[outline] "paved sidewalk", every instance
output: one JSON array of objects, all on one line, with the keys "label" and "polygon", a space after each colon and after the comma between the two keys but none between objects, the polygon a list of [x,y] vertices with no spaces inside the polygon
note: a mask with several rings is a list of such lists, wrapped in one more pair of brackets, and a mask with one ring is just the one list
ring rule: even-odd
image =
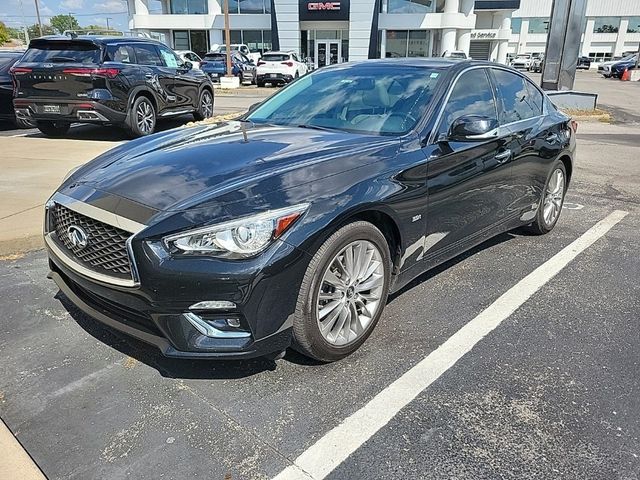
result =
[{"label": "paved sidewalk", "polygon": [[0,479],[13,480],[47,480],[41,471],[4,423],[1,419],[0,422]]}]

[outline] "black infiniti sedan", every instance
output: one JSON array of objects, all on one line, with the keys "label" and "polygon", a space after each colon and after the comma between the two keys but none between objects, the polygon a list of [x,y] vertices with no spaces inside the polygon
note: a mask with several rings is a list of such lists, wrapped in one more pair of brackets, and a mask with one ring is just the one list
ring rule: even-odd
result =
[{"label": "black infiniti sedan", "polygon": [[520,227],[541,235],[553,229],[560,215],[565,192],[572,176],[576,125],[554,107],[542,91],[519,72],[493,63],[439,59],[385,59],[329,66],[297,80],[253,109],[242,120],[165,132],[119,146],[71,173],[47,203],[45,230],[52,279],[73,303],[97,320],[158,347],[167,356],[185,358],[244,358],[264,355],[276,358],[289,346],[317,360],[334,361],[351,354],[366,340],[380,319],[389,293],[395,292],[422,273],[501,232]]}]

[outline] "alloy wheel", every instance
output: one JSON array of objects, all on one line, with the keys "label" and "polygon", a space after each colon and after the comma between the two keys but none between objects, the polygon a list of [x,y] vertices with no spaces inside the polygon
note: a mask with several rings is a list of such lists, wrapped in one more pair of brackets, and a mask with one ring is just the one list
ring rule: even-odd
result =
[{"label": "alloy wheel", "polygon": [[204,91],[202,95],[201,102],[201,113],[204,118],[208,118],[212,116],[213,112],[213,103],[211,95],[208,91]]},{"label": "alloy wheel", "polygon": [[316,307],[316,318],[319,329],[324,339],[332,345],[341,346],[351,344],[364,334],[380,308],[384,291],[385,273],[382,254],[373,243],[365,240],[357,240],[347,245],[333,258],[325,272],[320,283]]},{"label": "alloy wheel", "polygon": [[139,102],[136,112],[136,118],[137,124],[141,132],[147,134],[152,132],[154,127],[155,121],[155,115],[154,111],[152,107],[147,101]]},{"label": "alloy wheel", "polygon": [[558,217],[562,208],[565,186],[565,176],[562,170],[558,168],[552,174],[547,186],[543,206],[543,219],[547,226],[550,226],[554,224]]}]

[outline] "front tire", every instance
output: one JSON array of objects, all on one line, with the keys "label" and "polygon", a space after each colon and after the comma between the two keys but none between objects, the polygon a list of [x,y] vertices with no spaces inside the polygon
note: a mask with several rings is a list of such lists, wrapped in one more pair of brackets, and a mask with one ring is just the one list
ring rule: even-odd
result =
[{"label": "front tire", "polygon": [[135,99],[130,112],[127,124],[130,135],[135,138],[152,134],[154,132],[156,124],[156,111],[151,101],[146,96],[140,96]]},{"label": "front tire", "polygon": [[36,126],[43,134],[47,136],[56,138],[63,137],[68,131],[70,127],[70,123],[66,122],[48,121],[38,121]]},{"label": "front tire", "polygon": [[213,109],[214,101],[213,96],[208,89],[205,89],[201,92],[198,103],[198,108],[193,115],[196,121],[200,121],[213,116]]},{"label": "front tire", "polygon": [[320,361],[329,362],[339,360],[356,351],[367,339],[377,324],[386,303],[391,275],[391,259],[388,244],[383,234],[372,224],[362,221],[356,221],[341,228],[328,238],[315,254],[308,267],[301,286],[293,323],[293,348],[305,355]]},{"label": "front tire", "polygon": [[558,160],[554,165],[547,180],[534,222],[530,225],[526,227],[527,231],[535,235],[541,235],[549,233],[555,226],[560,216],[566,191],[567,179],[566,169],[562,161]]}]

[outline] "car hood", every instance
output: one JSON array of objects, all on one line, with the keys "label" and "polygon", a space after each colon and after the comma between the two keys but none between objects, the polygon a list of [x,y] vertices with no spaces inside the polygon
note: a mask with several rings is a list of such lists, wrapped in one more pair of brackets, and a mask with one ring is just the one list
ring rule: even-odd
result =
[{"label": "car hood", "polygon": [[378,159],[372,152],[398,141],[394,137],[390,137],[270,125],[254,125],[248,122],[235,121],[219,125],[181,128],[126,143],[100,156],[77,171],[63,186],[68,188],[83,185],[130,200],[158,211],[178,211],[199,206],[211,201],[228,203],[299,185],[365,165]]}]

